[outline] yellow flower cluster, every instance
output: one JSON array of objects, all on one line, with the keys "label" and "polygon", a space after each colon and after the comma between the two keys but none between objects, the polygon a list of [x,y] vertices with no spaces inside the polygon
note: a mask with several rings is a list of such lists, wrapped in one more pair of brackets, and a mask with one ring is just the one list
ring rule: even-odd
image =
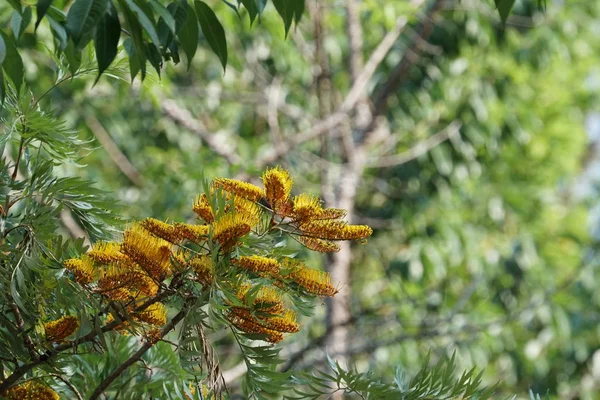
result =
[{"label": "yellow flower cluster", "polygon": [[57,320],[49,322],[44,325],[45,335],[47,340],[53,342],[59,343],[64,341],[67,337],[74,333],[79,327],[79,321],[76,317],[72,316],[63,316]]},{"label": "yellow flower cluster", "polygon": [[51,388],[43,384],[33,381],[28,381],[28,382],[18,385],[12,387],[3,393],[1,395],[9,400],[60,400],[59,395]]}]

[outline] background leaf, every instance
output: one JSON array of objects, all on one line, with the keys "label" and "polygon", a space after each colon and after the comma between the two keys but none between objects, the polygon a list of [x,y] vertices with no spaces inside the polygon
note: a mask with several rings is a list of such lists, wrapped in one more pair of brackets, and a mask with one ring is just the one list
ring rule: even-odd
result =
[{"label": "background leaf", "polygon": [[118,46],[121,30],[119,19],[115,8],[110,2],[108,11],[104,14],[96,29],[95,40],[95,47],[99,70],[97,79],[99,79],[102,74],[110,65],[116,56],[118,50]]},{"label": "background leaf", "polygon": [[227,44],[224,29],[213,11],[207,4],[199,0],[195,0],[195,5],[198,19],[203,33],[211,48],[219,58],[224,69],[226,68],[227,60]]},{"label": "background leaf", "polygon": [[23,79],[24,73],[24,67],[22,59],[13,40],[4,35],[0,30],[0,35],[3,36],[3,40],[5,44],[6,56],[2,65],[3,68],[6,74],[11,80],[19,93]]},{"label": "background leaf", "polygon": [[72,38],[75,45],[83,47],[87,41],[91,40],[93,30],[108,9],[108,0],[76,0],[68,11],[66,28]]},{"label": "background leaf", "polygon": [[25,30],[31,21],[32,16],[32,12],[31,7],[28,6],[23,9],[22,13],[17,13],[19,12],[14,11],[11,18],[11,27],[14,37],[18,41],[22,34]]},{"label": "background leaf", "polygon": [[187,16],[184,24],[178,36],[181,46],[188,59],[188,71],[197,49],[199,36],[198,21],[194,9],[185,2],[181,3],[186,9]]},{"label": "background leaf", "polygon": [[38,0],[36,7],[37,13],[37,17],[35,25],[36,30],[38,26],[42,19],[45,15],[47,12],[53,1],[54,0]]},{"label": "background leaf", "polygon": [[505,23],[509,15],[511,10],[515,4],[515,0],[495,0],[495,3],[501,18],[502,22]]}]

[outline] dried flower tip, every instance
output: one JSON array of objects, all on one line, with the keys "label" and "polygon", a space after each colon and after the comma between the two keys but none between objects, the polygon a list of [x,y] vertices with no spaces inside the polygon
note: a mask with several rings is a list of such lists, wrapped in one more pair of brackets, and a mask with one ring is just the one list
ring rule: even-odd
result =
[{"label": "dried flower tip", "polygon": [[347,215],[347,211],[343,209],[335,208],[326,208],[321,211],[321,213],[315,219],[323,220],[338,219],[345,217]]},{"label": "dried flower tip", "polygon": [[214,280],[214,263],[211,257],[206,255],[196,257],[189,261],[189,265],[195,273],[198,279],[202,284],[206,286],[210,286]]},{"label": "dried flower tip", "polygon": [[103,264],[107,264],[122,261],[128,260],[128,257],[124,254],[120,252],[120,244],[113,242],[98,242],[93,246],[92,250],[87,253],[87,256],[96,262]]},{"label": "dried flower tip", "polygon": [[266,196],[265,195],[264,191],[259,187],[249,183],[233,179],[223,178],[218,178],[213,181],[213,185],[216,187],[219,187],[228,192],[232,193],[248,200],[255,201],[255,202]]},{"label": "dried flower tip", "polygon": [[194,203],[193,207],[193,211],[202,219],[207,223],[211,223],[214,222],[214,213],[210,204],[208,200],[207,195],[203,193],[203,194],[198,195]]},{"label": "dried flower tip", "polygon": [[147,342],[153,345],[159,342],[162,338],[162,329],[160,328],[154,328],[144,332],[143,336],[144,336]]},{"label": "dried flower tip", "polygon": [[320,200],[319,198],[309,194],[304,193],[294,197],[293,202],[293,218],[296,220],[307,220],[317,218],[323,211]]},{"label": "dried flower tip", "polygon": [[72,316],[63,316],[57,320],[49,322],[44,325],[45,335],[47,340],[53,342],[59,343],[64,341],[67,337],[74,333],[79,327],[79,321],[76,317]]},{"label": "dried flower tip", "polygon": [[208,238],[210,227],[206,225],[196,225],[181,223],[175,223],[174,228],[176,233],[179,237],[184,238],[194,243],[199,244],[205,242]]},{"label": "dried flower tip", "polygon": [[139,312],[134,315],[134,319],[143,322],[153,325],[157,326],[161,326],[166,324],[166,307],[161,303],[154,303],[144,310]]},{"label": "dried flower tip", "polygon": [[274,211],[280,213],[289,199],[293,183],[293,181],[288,171],[278,166],[271,169],[267,169],[263,175],[262,178],[265,189],[266,198],[272,207]]},{"label": "dried flower tip", "polygon": [[14,386],[0,394],[9,400],[60,400],[59,395],[51,388],[43,384],[33,381],[27,381],[29,382]]},{"label": "dried flower tip", "polygon": [[96,269],[89,258],[85,256],[80,258],[74,259],[69,259],[63,262],[66,269],[73,273],[76,281],[81,285],[90,284],[94,279]]},{"label": "dried flower tip", "polygon": [[311,237],[303,236],[298,237],[298,241],[306,247],[311,250],[326,253],[332,252],[336,252],[340,251],[341,247],[339,244],[326,240]]},{"label": "dried flower tip", "polygon": [[293,281],[309,293],[320,296],[326,296],[333,297],[338,291],[331,283],[331,279],[329,273],[322,271],[309,268],[302,263],[292,259],[288,259],[286,263],[286,267],[290,268],[284,277]]},{"label": "dried flower tip", "polygon": [[254,334],[261,334],[266,335],[265,341],[273,343],[277,343],[283,340],[283,334],[279,332],[266,328],[254,319],[248,319],[242,318],[232,313],[228,318],[231,323],[239,329],[244,332]]},{"label": "dried flower tip", "polygon": [[236,245],[239,238],[243,237],[251,231],[252,223],[252,218],[242,213],[228,213],[213,223],[214,231],[214,240],[218,242],[221,246],[222,250],[227,251]]},{"label": "dried flower tip", "polygon": [[171,243],[177,244],[182,241],[182,237],[178,235],[178,233],[173,225],[167,223],[153,218],[147,218],[140,222],[141,226],[153,235],[157,237],[165,240]]},{"label": "dried flower tip", "polygon": [[308,236],[322,239],[337,240],[345,240],[362,239],[370,236],[373,232],[371,228],[365,225],[348,225],[344,222],[340,221],[319,220],[303,223],[299,226],[300,230]]},{"label": "dried flower tip", "polygon": [[276,259],[255,255],[251,256],[242,256],[237,259],[233,259],[232,262],[244,269],[259,275],[265,274],[270,275],[278,275],[280,268],[278,261]]},{"label": "dried flower tip", "polygon": [[121,251],[137,263],[145,271],[153,278],[160,281],[164,279],[170,272],[171,262],[170,264],[171,244],[163,239],[155,237],[150,234],[139,224],[134,224],[132,227],[124,232],[124,238],[121,247]]}]

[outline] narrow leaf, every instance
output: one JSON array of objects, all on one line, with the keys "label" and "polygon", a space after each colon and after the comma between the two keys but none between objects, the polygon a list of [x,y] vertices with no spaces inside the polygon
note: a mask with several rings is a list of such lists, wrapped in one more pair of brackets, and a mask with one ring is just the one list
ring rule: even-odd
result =
[{"label": "narrow leaf", "polygon": [[94,41],[99,70],[96,82],[102,74],[110,65],[116,56],[118,49],[118,45],[121,29],[118,15],[114,6],[110,3],[108,11],[104,15],[97,27]]},{"label": "narrow leaf", "polygon": [[[67,17],[66,29],[70,34],[75,45],[79,45],[83,38],[91,34],[93,29],[99,22],[107,10],[108,8],[108,0],[76,0],[69,10]],[[82,46],[86,44],[82,42]]]},{"label": "narrow leaf", "polygon": [[21,13],[17,13],[19,12],[14,11],[11,18],[11,28],[16,41],[18,41],[22,34],[25,30],[31,21],[32,16],[32,12],[31,7],[26,6]]},{"label": "narrow leaf", "polygon": [[2,35],[0,35],[0,64],[1,66],[6,56],[7,51],[6,44],[4,40]]},{"label": "narrow leaf", "polygon": [[195,4],[198,20],[203,33],[211,48],[219,58],[224,69],[226,68],[227,60],[227,46],[225,32],[221,24],[212,9],[205,3],[199,0],[195,0]]},{"label": "narrow leaf", "polygon": [[160,41],[153,22],[139,6],[132,0],[125,0],[130,9],[137,17],[140,24],[149,36],[150,38],[157,47],[160,47]]},{"label": "narrow leaf", "polygon": [[3,73],[1,67],[0,70],[0,106],[4,104],[5,99],[6,95],[6,91],[5,86]]},{"label": "narrow leaf", "polygon": [[8,38],[0,31],[0,35],[3,36],[3,41],[5,44],[6,56],[2,65],[6,74],[10,79],[15,86],[18,93],[20,90],[23,79],[24,73],[24,67],[21,56],[19,54],[16,45],[13,40]]},{"label": "narrow leaf", "polygon": [[67,46],[64,51],[65,56],[69,65],[69,70],[72,75],[76,73],[79,68],[81,64],[81,52],[77,50],[75,45],[72,40],[68,40]]},{"label": "narrow leaf", "polygon": [[292,1],[294,8],[294,21],[297,25],[300,21],[305,10],[305,0],[292,0]]},{"label": "narrow leaf", "polygon": [[285,36],[287,37],[289,30],[294,19],[294,5],[292,4],[292,0],[273,0],[273,4],[281,17],[283,19],[285,31]]},{"label": "narrow leaf", "polygon": [[191,62],[197,50],[199,33],[198,22],[194,9],[186,3],[180,3],[185,6],[187,15],[186,21],[178,35],[181,46],[188,59],[188,71],[191,64]]},{"label": "narrow leaf", "polygon": [[500,15],[503,24],[505,24],[512,9],[514,5],[515,1],[516,0],[495,0],[496,6]]},{"label": "narrow leaf", "polygon": [[142,27],[135,15],[129,7],[125,0],[119,0],[119,3],[123,9],[123,13],[131,35],[131,40],[126,41],[125,48],[129,56],[131,79],[133,80],[137,74],[141,70],[142,82],[145,78],[146,66],[146,46],[143,39]]},{"label": "narrow leaf", "polygon": [[173,40],[174,36],[178,34],[181,30],[186,22],[187,14],[186,7],[179,2],[173,2],[168,5],[167,9],[169,13],[175,21],[175,30],[170,29],[165,21],[162,17],[159,19],[158,26],[158,34],[162,44],[165,48],[169,47]]},{"label": "narrow leaf", "polygon": [[166,8],[160,3],[156,0],[150,0],[150,4],[152,8],[160,17],[169,28],[174,34],[176,31],[176,24],[175,20],[167,8]]},{"label": "narrow leaf", "polygon": [[37,30],[37,28],[42,19],[45,15],[47,12],[53,1],[54,0],[38,0],[36,7],[37,11],[37,17],[35,25],[35,29]]},{"label": "narrow leaf", "polygon": [[15,10],[19,13],[23,12],[22,11],[22,8],[20,0],[7,0],[8,2],[13,8]]},{"label": "narrow leaf", "polygon": [[68,39],[67,33],[64,27],[64,25],[58,22],[48,13],[46,18],[50,25],[51,30],[54,36],[58,43],[58,48],[62,51],[64,51],[67,45]]},{"label": "narrow leaf", "polygon": [[259,13],[258,4],[257,6],[256,0],[240,0],[242,4],[243,4],[247,11],[249,16],[251,25],[254,21],[256,17]]}]

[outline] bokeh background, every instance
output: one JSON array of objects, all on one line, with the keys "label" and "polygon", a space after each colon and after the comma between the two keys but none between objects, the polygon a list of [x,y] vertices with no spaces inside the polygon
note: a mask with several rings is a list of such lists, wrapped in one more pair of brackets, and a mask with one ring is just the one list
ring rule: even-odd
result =
[{"label": "bokeh background", "polygon": [[[126,219],[153,217],[172,220],[192,219],[191,205],[204,177],[236,177],[257,181],[265,166],[282,165],[294,175],[296,190],[320,195],[327,206],[351,208],[351,222],[373,226],[375,233],[367,244],[346,247],[333,257],[310,255],[312,263],[330,271],[342,290],[333,302],[317,306],[314,318],[302,321],[303,330],[283,342],[285,366],[309,370],[325,360],[326,351],[341,361],[391,381],[397,368],[414,375],[429,354],[433,359],[455,352],[461,369],[484,368],[484,381],[498,384],[498,399],[514,394],[527,398],[529,390],[563,400],[600,398],[600,273],[598,262],[600,153],[600,1],[548,1],[542,12],[535,1],[519,0],[504,27],[490,1],[401,0],[307,0],[307,14],[286,39],[282,23],[271,5],[252,27],[243,9],[239,18],[225,3],[213,4],[227,34],[230,58],[225,72],[205,42],[188,70],[186,60],[140,82],[127,83],[124,60],[94,86],[94,75],[64,82],[50,92],[45,101],[96,147],[76,166],[62,166],[62,173],[94,179],[97,186],[112,193]],[[53,62],[38,52],[23,52],[32,89],[38,96],[53,84]],[[244,371],[237,356],[223,346],[218,349],[231,386]],[[35,48],[44,36],[43,26],[37,38],[26,32],[20,46]],[[65,217],[65,232],[77,236],[78,228]]]}]

